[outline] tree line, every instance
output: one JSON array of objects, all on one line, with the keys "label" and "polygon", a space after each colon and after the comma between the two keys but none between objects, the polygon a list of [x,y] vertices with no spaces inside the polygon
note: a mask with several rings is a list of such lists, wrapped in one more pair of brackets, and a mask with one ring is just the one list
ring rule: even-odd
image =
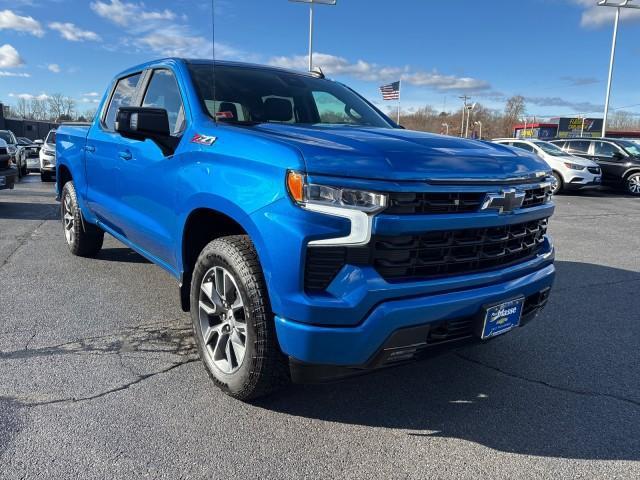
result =
[{"label": "tree line", "polygon": [[96,109],[88,109],[82,112],[77,111],[77,105],[74,99],[59,93],[40,97],[24,98],[19,98],[14,105],[5,105],[4,115],[9,118],[54,122],[71,121],[91,121],[95,115]]},{"label": "tree line", "polygon": [[[541,119],[526,115],[526,107],[525,98],[521,96],[513,96],[507,100],[504,110],[491,109],[477,103],[471,113],[469,124],[469,137],[480,138],[480,122],[482,126],[482,138],[487,139],[502,137],[512,137],[516,125],[523,124],[525,117],[530,124],[536,121],[545,122]],[[456,111],[450,112],[440,111],[428,105],[413,112],[401,112],[400,124],[407,129],[444,134],[455,136],[461,136],[466,126],[466,112],[464,125],[462,119],[462,108]],[[614,111],[609,114],[607,125],[610,130],[640,130],[640,117],[630,112],[624,111]]]}]

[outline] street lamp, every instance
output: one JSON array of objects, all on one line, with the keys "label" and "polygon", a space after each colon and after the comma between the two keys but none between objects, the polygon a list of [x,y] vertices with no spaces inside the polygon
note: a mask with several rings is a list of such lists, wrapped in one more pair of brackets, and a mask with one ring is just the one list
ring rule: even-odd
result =
[{"label": "street lamp", "polygon": [[640,9],[640,5],[634,5],[630,2],[634,0],[600,0],[598,3],[599,6],[612,7],[616,8],[612,43],[609,68],[605,106],[602,130],[602,137],[606,137],[606,129],[608,114],[611,89],[613,69],[615,60],[615,55],[617,39],[617,34],[621,8],[631,8]]},{"label": "street lamp", "polygon": [[309,62],[308,67],[310,72],[313,71],[313,41],[314,21],[313,17],[315,4],[328,5],[336,5],[337,0],[288,0],[290,1],[300,3],[308,3],[310,8],[309,19]]},{"label": "street lamp", "polygon": [[449,133],[449,124],[447,123],[442,123],[442,125],[440,125],[446,129],[446,134],[448,137]]},{"label": "street lamp", "polygon": [[482,122],[480,121],[476,121],[475,120],[474,125],[479,127],[479,139],[482,140]]},{"label": "street lamp", "polygon": [[475,103],[471,105],[467,105],[467,107],[466,107],[468,111],[467,116],[466,123],[465,138],[468,138],[469,130],[469,124],[471,115],[476,106],[476,103]]}]

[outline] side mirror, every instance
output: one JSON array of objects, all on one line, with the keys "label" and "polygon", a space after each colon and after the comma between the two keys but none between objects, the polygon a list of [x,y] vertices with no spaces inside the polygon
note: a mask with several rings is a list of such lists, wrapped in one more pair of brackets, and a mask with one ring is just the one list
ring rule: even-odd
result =
[{"label": "side mirror", "polygon": [[171,136],[167,111],[165,109],[141,107],[120,107],[117,112],[115,126],[115,130],[121,135],[126,138],[143,141],[149,139],[158,145],[166,156],[172,155],[180,139]]},{"label": "side mirror", "polygon": [[625,158],[623,154],[621,152],[617,151],[615,151],[612,156],[613,160],[617,161],[621,161]]}]

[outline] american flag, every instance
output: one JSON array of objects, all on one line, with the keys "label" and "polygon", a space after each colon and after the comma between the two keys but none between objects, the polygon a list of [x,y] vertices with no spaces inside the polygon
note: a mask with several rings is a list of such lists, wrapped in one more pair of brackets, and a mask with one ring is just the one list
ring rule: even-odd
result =
[{"label": "american flag", "polygon": [[398,81],[387,85],[380,86],[380,91],[383,97],[383,100],[400,100],[400,81]]}]

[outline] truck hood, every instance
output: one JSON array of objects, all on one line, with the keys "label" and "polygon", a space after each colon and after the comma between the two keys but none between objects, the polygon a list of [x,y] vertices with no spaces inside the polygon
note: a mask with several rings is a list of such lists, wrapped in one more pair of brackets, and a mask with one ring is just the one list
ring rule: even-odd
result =
[{"label": "truck hood", "polygon": [[324,125],[320,126],[307,126],[267,123],[252,127],[261,132],[295,147],[301,152],[309,173],[322,175],[391,180],[409,181],[473,179],[498,181],[502,179],[531,176],[540,171],[549,172],[547,164],[537,157],[526,152],[519,153],[508,147],[481,141],[476,141],[400,129]]}]

